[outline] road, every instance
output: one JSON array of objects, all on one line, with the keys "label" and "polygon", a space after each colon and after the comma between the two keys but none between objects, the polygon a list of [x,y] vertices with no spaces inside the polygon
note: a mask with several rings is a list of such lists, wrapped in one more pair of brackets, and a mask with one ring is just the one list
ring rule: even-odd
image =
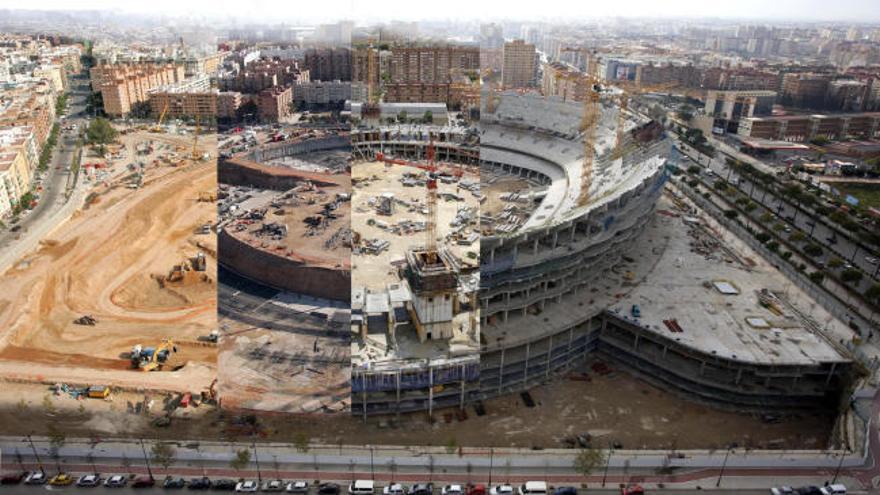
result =
[{"label": "road", "polygon": [[[77,133],[60,130],[58,140],[47,171],[41,178],[43,190],[39,193],[40,197],[34,209],[28,212],[14,225],[0,232],[0,250],[5,250],[28,233],[29,230],[50,218],[68,199],[66,192],[73,184],[74,176],[68,168],[72,161],[76,151]],[[88,124],[88,120],[84,113],[86,100],[88,93],[88,82],[80,76],[69,78],[71,85],[68,100],[68,109],[69,117],[59,122],[62,128],[66,124],[75,123],[79,129]]]},{"label": "road", "polygon": [[[689,155],[695,158],[698,165],[709,168],[713,174],[723,178],[743,192],[751,197],[754,202],[776,213],[778,220],[785,224],[784,230],[778,234],[789,239],[798,230],[806,237],[823,248],[822,255],[811,258],[827,271],[835,273],[839,276],[848,266],[858,267],[866,275],[861,281],[850,285],[854,289],[863,294],[871,285],[880,280],[880,262],[862,250],[860,246],[846,237],[839,235],[824,223],[809,216],[795,206],[789,204],[758,184],[739,174],[735,170],[728,166],[724,157],[710,158],[678,140],[677,145]],[[828,263],[833,258],[840,258],[845,263],[838,267],[829,267]]]}]

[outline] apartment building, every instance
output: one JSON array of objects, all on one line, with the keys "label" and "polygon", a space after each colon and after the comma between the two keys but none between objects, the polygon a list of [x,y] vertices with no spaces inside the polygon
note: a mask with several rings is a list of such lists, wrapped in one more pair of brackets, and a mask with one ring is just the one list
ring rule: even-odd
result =
[{"label": "apartment building", "polygon": [[23,81],[9,86],[0,96],[0,126],[6,127],[17,126],[31,126],[37,147],[41,149],[47,140],[55,121],[55,93],[48,81],[42,79]]},{"label": "apartment building", "polygon": [[303,67],[309,71],[310,76],[310,80],[333,81],[333,80],[350,81],[352,73],[352,65],[351,50],[347,48],[312,48],[305,51]]},{"label": "apartment building", "polygon": [[93,91],[100,91],[103,97],[104,109],[107,114],[113,116],[124,116],[131,112],[132,108],[139,103],[147,102],[151,91],[156,88],[184,81],[184,67],[180,65],[163,64],[147,64],[124,64],[104,65],[93,67],[90,71],[90,77]]},{"label": "apartment building", "polygon": [[535,82],[537,63],[535,46],[522,40],[515,40],[504,44],[502,72],[502,84],[504,88],[525,88],[533,86]]},{"label": "apartment building", "polygon": [[217,118],[227,120],[237,118],[237,112],[242,103],[242,94],[238,92],[219,92],[217,96]]},{"label": "apartment building", "polygon": [[189,117],[202,119],[207,121],[213,119],[217,116],[218,97],[219,91],[211,88],[210,79],[207,75],[201,75],[177,83],[159,87],[152,90],[149,94],[149,103],[152,114],[157,116],[166,111],[166,118],[178,118]]},{"label": "apartment building", "polygon": [[260,119],[265,122],[277,122],[291,114],[290,106],[293,100],[293,90],[289,87],[275,87],[262,91],[257,98],[257,106]]},{"label": "apartment building", "polygon": [[880,125],[880,113],[876,112],[861,113],[822,115],[807,115],[745,118],[740,121],[737,133],[743,137],[762,139],[781,140],[796,142],[807,142],[820,136],[830,139],[841,139],[849,137],[856,137],[866,139],[875,139],[879,137],[878,132]]}]

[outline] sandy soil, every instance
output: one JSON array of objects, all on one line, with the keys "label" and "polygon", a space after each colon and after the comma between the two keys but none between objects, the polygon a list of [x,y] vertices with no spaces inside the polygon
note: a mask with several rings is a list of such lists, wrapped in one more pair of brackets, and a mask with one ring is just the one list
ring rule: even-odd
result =
[{"label": "sandy soil", "polygon": [[[723,412],[689,402],[638,380],[618,370],[603,376],[593,373],[588,365],[569,376],[588,377],[588,381],[566,378],[549,385],[533,388],[530,393],[537,406],[528,408],[518,395],[485,401],[485,416],[478,416],[472,406],[467,407],[467,419],[457,420],[453,411],[436,410],[433,425],[423,413],[402,416],[399,421],[389,418],[369,418],[366,423],[346,412],[323,415],[266,415],[259,418],[259,439],[290,442],[295,434],[304,433],[314,442],[355,444],[446,445],[453,437],[458,445],[469,446],[563,447],[562,440],[569,435],[589,433],[598,446],[616,442],[627,448],[718,448],[732,443],[753,448],[824,448],[834,418],[818,416],[789,417],[780,422],[766,422],[757,416]],[[151,416],[124,414],[126,402],[143,400],[144,394],[116,393],[113,402],[95,401],[77,401],[65,396],[51,399],[60,412],[55,417],[65,425],[69,435],[140,435],[177,438],[234,439],[245,435],[241,430],[231,427],[232,417],[208,406],[186,410],[187,419],[174,421],[168,429],[150,426]],[[47,426],[43,397],[49,392],[45,387],[35,391],[34,386],[5,382],[0,390],[0,432],[42,431]],[[161,404],[166,395],[150,393],[149,397]],[[23,404],[34,414],[22,414],[21,397],[27,397]],[[86,404],[85,411],[79,412],[79,403]]]},{"label": "sandy soil", "polygon": [[[179,345],[175,361],[180,364],[191,362],[214,366],[217,350],[196,343],[198,338],[216,328],[216,240],[195,233],[200,224],[215,222],[214,203],[198,201],[199,193],[216,191],[216,168],[214,159],[176,167],[152,162],[146,164],[143,188],[125,188],[131,174],[125,167],[133,158],[124,158],[100,173],[101,183],[96,185],[89,204],[42,241],[42,247],[26,256],[0,277],[0,329],[0,363],[12,361],[22,364],[11,369],[21,374],[30,369],[26,363],[47,364],[51,375],[60,367],[88,370],[114,371],[97,375],[111,383],[125,384],[129,380],[143,382],[140,372],[127,370],[126,354],[134,344],[155,345],[163,338],[173,338]],[[207,271],[187,274],[178,283],[164,280],[174,267],[201,252],[207,256]],[[169,141],[182,147],[191,144],[191,137],[139,133],[123,136],[126,147],[132,149],[138,139]],[[73,320],[87,314],[97,319],[97,326],[76,325]],[[200,142],[205,149],[210,149],[209,139],[203,137]],[[186,367],[177,373],[187,376]],[[11,368],[0,367],[0,374]]]}]

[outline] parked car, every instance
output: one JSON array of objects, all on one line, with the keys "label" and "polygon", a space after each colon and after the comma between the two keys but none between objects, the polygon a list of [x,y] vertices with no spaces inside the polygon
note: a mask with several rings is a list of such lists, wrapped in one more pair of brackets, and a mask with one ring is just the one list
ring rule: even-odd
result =
[{"label": "parked car", "polygon": [[269,480],[264,482],[262,486],[262,491],[267,492],[279,492],[284,490],[285,486],[283,480],[279,479],[275,479],[273,480]]},{"label": "parked car", "polygon": [[340,492],[340,486],[334,483],[324,483],[318,486],[318,495],[338,495]]},{"label": "parked car", "polygon": [[621,495],[644,495],[644,491],[643,487],[637,484],[632,484],[621,487]]},{"label": "parked car", "polygon": [[395,483],[390,485],[383,488],[383,495],[405,495],[406,491],[405,487],[399,483]]},{"label": "parked car", "polygon": [[286,489],[287,492],[292,493],[304,494],[308,493],[309,487],[309,483],[306,481],[300,480],[296,480],[287,484]]},{"label": "parked car", "polygon": [[771,495],[794,495],[795,492],[793,488],[789,486],[782,486],[778,487],[774,487],[770,489]]},{"label": "parked car", "polygon": [[797,495],[822,495],[821,491],[818,487],[814,486],[807,486],[803,487],[798,487],[795,491]]},{"label": "parked car", "polygon": [[36,471],[28,474],[25,478],[24,483],[28,485],[42,485],[47,482],[48,478],[44,472],[40,471]]},{"label": "parked car", "polygon": [[26,471],[17,471],[13,472],[9,472],[5,473],[0,478],[0,484],[7,485],[12,485],[21,483],[28,474]]},{"label": "parked car", "polygon": [[212,484],[211,480],[206,477],[201,478],[197,478],[191,479],[187,487],[192,490],[205,490],[211,488]]},{"label": "parked car", "polygon": [[133,488],[149,488],[155,486],[155,479],[151,476],[139,476],[133,480],[132,485]]},{"label": "parked car", "polygon": [[220,491],[233,491],[237,489],[238,484],[235,480],[229,479],[221,479],[212,481],[212,489]]},{"label": "parked car", "polygon": [[846,495],[847,490],[845,486],[841,484],[830,484],[832,485],[823,486],[820,490],[823,495]]},{"label": "parked car", "polygon": [[91,474],[87,474],[82,476],[77,480],[76,485],[80,487],[94,487],[100,485],[100,475],[97,473],[93,473]]},{"label": "parked car", "polygon": [[128,480],[127,476],[123,475],[116,474],[109,477],[104,481],[104,486],[111,488],[120,488],[126,486]]},{"label": "parked car", "polygon": [[546,482],[540,481],[528,481],[518,487],[519,495],[547,495],[547,486]]},{"label": "parked car", "polygon": [[180,489],[186,486],[186,482],[184,478],[174,478],[169,476],[164,480],[163,484],[163,488],[168,489]]},{"label": "parked car", "polygon": [[577,488],[572,486],[563,486],[557,487],[554,491],[554,495],[577,495]]},{"label": "parked car", "polygon": [[258,491],[259,485],[257,481],[251,480],[246,480],[236,484],[235,489],[236,492],[250,493]]},{"label": "parked car", "polygon": [[73,484],[75,480],[73,477],[66,473],[60,473],[50,479],[48,483],[53,486],[67,486]]},{"label": "parked car", "polygon": [[864,260],[870,264],[876,264],[878,263],[878,259],[870,256],[866,256]]},{"label": "parked car", "polygon": [[348,486],[348,493],[351,495],[373,495],[374,491],[374,480],[356,480]]},{"label": "parked car", "polygon": [[514,491],[513,487],[510,485],[497,485],[492,487],[490,491],[490,495],[512,495]]},{"label": "parked car", "polygon": [[407,494],[408,495],[433,495],[433,483],[428,483],[426,484],[417,484],[412,486]]},{"label": "parked car", "polygon": [[485,485],[481,484],[468,484],[466,488],[466,495],[487,495],[488,492]]},{"label": "parked car", "polygon": [[462,485],[452,484],[450,485],[446,485],[442,487],[441,494],[444,495],[464,495],[464,491]]}]

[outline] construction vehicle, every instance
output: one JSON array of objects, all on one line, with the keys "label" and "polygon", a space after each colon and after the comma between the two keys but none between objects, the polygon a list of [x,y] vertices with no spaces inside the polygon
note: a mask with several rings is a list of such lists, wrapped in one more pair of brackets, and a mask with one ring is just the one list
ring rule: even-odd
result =
[{"label": "construction vehicle", "polygon": [[163,133],[166,131],[162,125],[167,114],[169,106],[167,99],[165,103],[161,112],[158,120],[156,126],[150,129],[150,132],[159,133]]},{"label": "construction vehicle", "polygon": [[74,320],[74,323],[80,325],[92,326],[96,325],[97,321],[93,316],[89,315],[85,315],[81,317]]},{"label": "construction vehicle", "polygon": [[635,318],[639,318],[641,317],[641,313],[640,308],[638,304],[633,304],[631,307],[631,316]]},{"label": "construction vehicle", "polygon": [[110,389],[108,386],[100,385],[92,385],[87,390],[87,397],[92,398],[106,399],[110,394]]},{"label": "construction vehicle", "polygon": [[141,369],[143,371],[149,371],[160,370],[172,352],[176,353],[178,350],[171,339],[164,339],[160,345],[156,347],[143,347],[139,344],[133,347],[130,353],[130,358],[133,368]]},{"label": "construction vehicle", "polygon": [[214,191],[199,192],[198,202],[215,202],[217,199],[217,193]]}]

